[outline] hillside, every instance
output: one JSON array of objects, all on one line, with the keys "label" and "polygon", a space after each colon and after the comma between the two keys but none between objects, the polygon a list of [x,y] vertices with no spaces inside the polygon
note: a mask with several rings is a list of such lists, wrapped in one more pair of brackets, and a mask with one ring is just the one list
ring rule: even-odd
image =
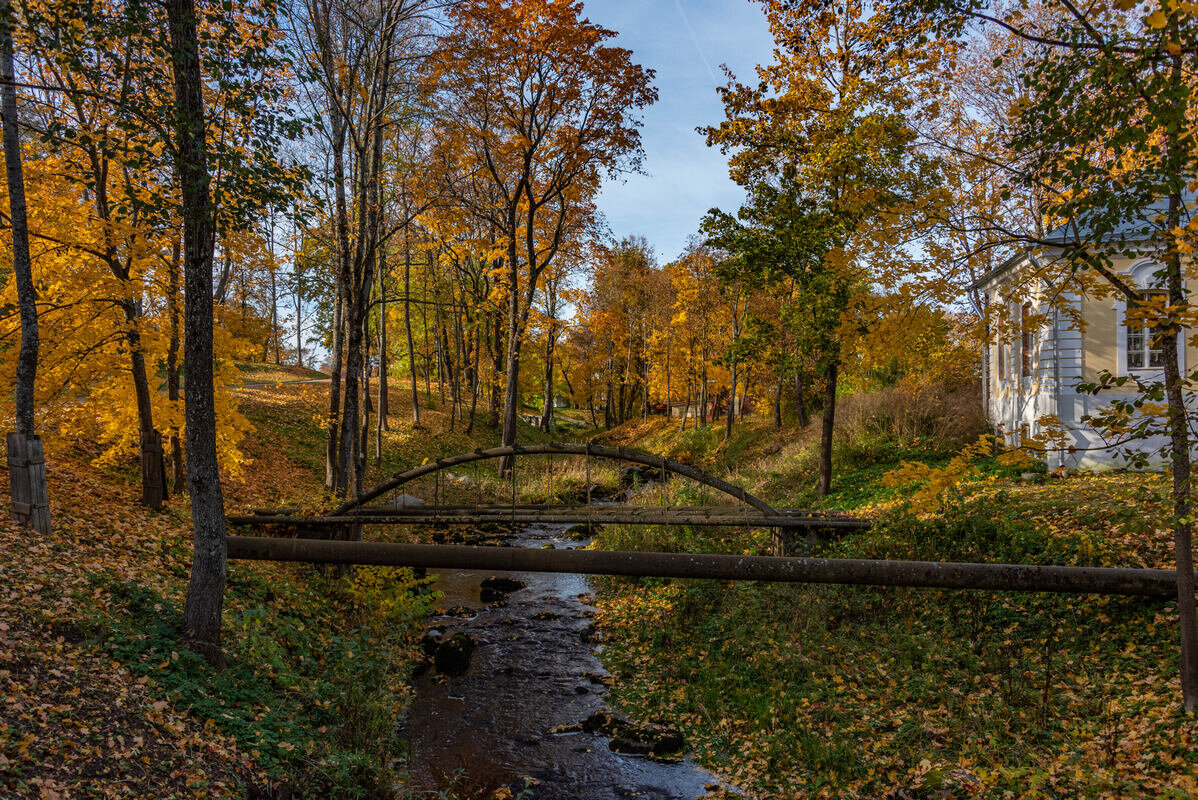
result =
[{"label": "hillside", "polygon": [[[289,786],[311,797],[390,796],[402,747],[394,735],[394,720],[407,695],[406,677],[431,596],[412,591],[418,583],[409,570],[360,569],[341,571],[262,563],[231,563],[223,624],[229,667],[216,674],[179,644],[181,608],[190,565],[190,515],[186,498],[172,497],[161,514],[138,505],[139,486],[129,465],[97,466],[94,447],[80,441],[50,443],[48,461],[53,534],[42,539],[5,518],[0,523],[0,794],[6,797],[286,797]],[[225,482],[226,505],[229,512],[264,505],[321,505],[324,468],[323,404],[327,403],[327,385],[307,384],[243,390],[241,404],[253,425],[244,480]],[[498,435],[480,423],[470,438],[435,408],[422,408],[422,428],[412,428],[410,401],[397,389],[392,396],[392,430],[385,434],[382,464],[371,461],[371,480],[434,457],[495,443]],[[269,367],[246,374],[258,378],[278,372]]]},{"label": "hillside", "polygon": [[[1178,686],[1177,603],[1130,598],[645,579],[607,579],[599,606],[607,640],[604,659],[616,677],[615,695],[629,715],[662,718],[685,729],[699,759],[753,797],[967,798],[1182,798],[1198,793],[1198,724],[1182,713]],[[814,502],[814,434],[747,419],[725,443],[722,427],[681,432],[676,423],[658,419],[624,425],[606,438],[724,470],[730,479],[778,506],[823,506],[872,516],[873,530],[820,543],[813,553],[828,556],[1172,568],[1166,476],[1123,472],[1025,480],[1017,472],[987,465],[928,518],[907,511],[903,491],[879,486],[879,477],[905,457],[944,462],[952,452],[937,442],[849,430],[837,441],[834,492],[821,503]],[[603,548],[724,552],[766,552],[768,534],[716,529],[658,529],[624,526],[605,529],[595,545]],[[667,490],[679,498],[692,491],[678,483]]]}]

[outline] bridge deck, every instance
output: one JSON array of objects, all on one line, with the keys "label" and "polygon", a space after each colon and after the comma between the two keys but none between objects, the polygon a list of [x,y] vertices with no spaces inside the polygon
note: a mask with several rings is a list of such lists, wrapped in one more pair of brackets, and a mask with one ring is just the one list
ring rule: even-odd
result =
[{"label": "bridge deck", "polygon": [[649,506],[618,504],[586,505],[548,505],[518,504],[505,505],[364,507],[333,516],[300,516],[283,510],[275,511],[264,509],[252,515],[229,516],[229,524],[256,527],[291,525],[306,526],[343,526],[349,524],[422,524],[463,525],[493,523],[517,523],[522,524],[553,523],[634,524],[862,530],[871,526],[868,520],[798,509],[776,509],[772,514],[742,506]]}]

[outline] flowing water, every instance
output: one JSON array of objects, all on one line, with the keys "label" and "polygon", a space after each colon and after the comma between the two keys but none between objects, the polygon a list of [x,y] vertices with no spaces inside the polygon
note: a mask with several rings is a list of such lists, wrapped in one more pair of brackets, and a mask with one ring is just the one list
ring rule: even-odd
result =
[{"label": "flowing water", "polygon": [[[583,575],[444,571],[434,587],[443,593],[439,608],[473,616],[434,615],[429,624],[447,637],[461,630],[478,642],[466,673],[449,677],[431,669],[414,679],[415,696],[403,726],[409,745],[409,784],[415,797],[435,797],[448,786],[455,785],[460,795],[482,797],[503,786],[530,800],[611,800],[627,798],[691,800],[702,796],[717,779],[688,760],[669,763],[611,752],[606,736],[582,732],[554,733],[557,728],[574,725],[603,707],[606,677],[593,642],[593,607],[588,603],[591,587]],[[538,548],[550,543],[559,549],[584,545],[563,537],[564,525],[533,525],[509,540],[509,546]],[[503,605],[480,602],[480,581],[494,574],[504,574],[527,584],[507,596]]]}]

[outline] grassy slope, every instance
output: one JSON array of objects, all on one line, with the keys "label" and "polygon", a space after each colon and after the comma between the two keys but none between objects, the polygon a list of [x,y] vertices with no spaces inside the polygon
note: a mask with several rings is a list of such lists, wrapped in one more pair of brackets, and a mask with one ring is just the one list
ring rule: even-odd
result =
[{"label": "grassy slope", "polygon": [[302,367],[291,365],[277,365],[269,363],[245,362],[240,362],[235,365],[243,377],[244,382],[254,384],[263,383],[297,381],[319,379],[328,379],[328,375],[312,368]]},{"label": "grassy slope", "polygon": [[[407,693],[405,679],[422,613],[430,599],[415,594],[409,572],[365,569],[341,573],[288,565],[230,564],[224,628],[229,668],[215,674],[179,646],[180,612],[189,569],[190,525],[186,498],[173,498],[161,514],[140,508],[130,466],[93,467],[85,442],[52,447],[48,457],[54,534],[41,540],[4,518],[0,523],[0,794],[6,797],[235,797],[288,784],[302,797],[355,797],[385,794],[393,777],[386,766],[400,753],[392,722]],[[322,502],[324,384],[243,391],[241,404],[256,427],[248,449],[254,460],[242,481],[226,481],[227,506],[231,510],[274,504],[317,506]],[[472,436],[449,430],[445,413],[424,409],[422,430],[413,430],[404,391],[392,396],[392,430],[386,434],[384,463],[371,468],[371,480],[427,459],[495,442],[497,434],[480,425]]]},{"label": "grassy slope", "polygon": [[[616,697],[632,714],[665,716],[685,727],[698,757],[754,797],[1014,798],[1191,797],[1198,793],[1198,723],[1181,715],[1177,685],[1176,603],[1118,598],[649,580],[606,580],[601,617],[610,642],[604,656],[618,679]],[[878,487],[877,478],[908,451],[876,442],[840,442],[836,491],[823,505],[879,516],[875,529],[821,547],[830,556],[1170,567],[1163,476],[1113,473],[1031,483],[989,475],[966,485],[934,519],[920,521],[901,513],[899,492]],[[678,434],[676,426],[657,420],[616,430],[612,439],[728,471],[732,479],[777,505],[814,506],[812,435],[749,422],[724,444],[721,429]],[[603,532],[598,547],[758,552],[766,545],[762,533],[621,527]]]}]

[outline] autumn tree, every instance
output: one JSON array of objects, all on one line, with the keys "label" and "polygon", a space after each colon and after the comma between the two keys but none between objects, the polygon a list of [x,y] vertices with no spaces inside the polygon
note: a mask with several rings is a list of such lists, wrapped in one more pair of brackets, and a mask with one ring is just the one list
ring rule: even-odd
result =
[{"label": "autumn tree", "polygon": [[221,619],[227,563],[224,505],[216,455],[216,426],[213,387],[213,256],[216,226],[208,171],[201,59],[197,32],[198,20],[193,0],[168,0],[167,11],[175,101],[173,149],[182,202],[186,340],[185,355],[187,466],[193,522],[193,560],[184,613],[184,634],[190,647],[216,666],[224,663],[221,642]]},{"label": "autumn tree", "polygon": [[[17,289],[20,323],[20,342],[14,389],[17,434],[22,450],[36,434],[34,392],[38,361],[39,339],[37,305],[37,291],[33,280],[29,241],[26,199],[14,70],[14,39],[15,15],[8,0],[0,3],[0,82],[0,124],[3,130],[3,144],[9,205],[9,219],[12,233],[13,273]],[[37,509],[37,518],[30,518],[31,524],[44,534],[49,532],[48,510]],[[39,475],[42,486],[28,488],[45,497],[44,471]],[[14,503],[20,494],[18,487],[11,486]],[[11,463],[17,463],[20,454],[9,452]],[[13,508],[23,518],[29,512]],[[13,470],[10,474],[14,478],[25,477]]]},{"label": "autumn tree", "polygon": [[731,83],[721,90],[727,120],[707,129],[708,142],[729,152],[731,177],[747,187],[774,186],[785,180],[787,192],[797,193],[812,234],[826,232],[818,277],[820,309],[828,314],[820,361],[826,386],[823,413],[819,492],[826,495],[831,485],[831,453],[837,381],[841,366],[839,327],[858,288],[869,282],[872,263],[865,253],[878,250],[878,236],[898,226],[879,224],[888,215],[899,214],[928,193],[927,169],[913,146],[915,136],[908,120],[926,100],[925,86],[937,53],[899,45],[891,29],[895,20],[884,10],[850,0],[830,5],[807,1],[762,0],[776,43],[777,62],[758,68],[758,84]]},{"label": "autumn tree", "polygon": [[447,118],[446,145],[460,152],[458,170],[466,181],[484,185],[497,204],[483,212],[504,244],[503,267],[507,305],[504,402],[502,444],[514,445],[520,394],[520,359],[527,325],[541,276],[561,251],[579,205],[574,200],[597,192],[601,176],[637,167],[640,151],[639,112],[657,98],[650,84],[652,73],[633,63],[629,50],[604,44],[615,34],[583,18],[581,2],[466,0],[449,11],[453,28],[445,39],[437,63],[439,91]]},{"label": "autumn tree", "polygon": [[[898,11],[919,24],[933,23],[948,42],[964,38],[979,25],[996,25],[1031,52],[1018,70],[1027,95],[1014,109],[1010,135],[1009,191],[1035,197],[1035,213],[1051,222],[1046,233],[1034,227],[1009,242],[1045,255],[1062,274],[1095,284],[1127,300],[1129,318],[1144,321],[1163,357],[1162,379],[1140,383],[1140,399],[1112,415],[1125,421],[1129,409],[1164,402],[1164,414],[1145,414],[1121,433],[1164,456],[1171,465],[1174,543],[1181,625],[1181,681],[1186,711],[1198,709],[1198,612],[1195,607],[1192,538],[1192,413],[1185,400],[1193,382],[1181,370],[1177,348],[1198,316],[1188,293],[1198,226],[1193,214],[1192,188],[1198,178],[1198,148],[1194,147],[1195,79],[1191,61],[1198,52],[1198,21],[1190,8],[1163,2],[1082,5],[1048,0],[1034,14],[985,2],[923,1],[896,4]],[[1146,257],[1159,263],[1153,286],[1166,293],[1166,302],[1156,303],[1115,268],[1116,259]],[[1102,375],[1093,390],[1127,379]],[[1164,448],[1142,444],[1155,436],[1164,438]]]}]

